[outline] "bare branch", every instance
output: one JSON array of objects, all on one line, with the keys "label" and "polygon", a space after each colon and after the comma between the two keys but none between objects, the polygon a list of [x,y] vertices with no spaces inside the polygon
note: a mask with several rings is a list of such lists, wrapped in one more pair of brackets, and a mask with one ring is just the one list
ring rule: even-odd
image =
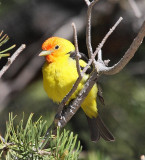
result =
[{"label": "bare branch", "polygon": [[128,0],[133,10],[136,17],[139,18],[143,15],[142,14],[137,5],[135,1],[133,0]]},{"label": "bare branch", "polygon": [[0,79],[3,75],[8,69],[16,58],[25,48],[27,46],[24,44],[22,44],[15,52],[9,59],[8,57],[8,62],[7,63],[2,69],[0,72]]},{"label": "bare branch", "polygon": [[66,104],[66,103],[75,91],[77,88],[82,78],[83,77],[78,77],[78,79],[77,79],[69,93],[65,96],[61,102],[58,107],[57,113],[58,115],[62,113],[61,112],[63,108]]},{"label": "bare branch", "polygon": [[94,58],[100,50],[101,49],[108,38],[113,32],[119,24],[123,19],[121,16],[116,23],[114,25],[105,36],[102,41],[98,46],[95,51],[93,55]]},{"label": "bare branch", "polygon": [[[98,56],[98,60],[100,63],[100,59],[102,64],[103,61],[101,60],[102,58],[102,53],[101,49],[108,38],[116,28],[122,20],[124,18],[120,17],[116,23],[114,25],[109,31],[103,39],[102,41],[98,46],[91,58],[92,59],[89,59],[88,63],[84,69],[83,68],[82,75],[83,75],[91,65],[93,61],[94,61],[96,56],[99,51],[100,51],[100,54]],[[107,59],[108,64],[109,63],[110,59],[109,61]],[[104,62],[105,65],[106,67],[106,65]]]},{"label": "bare branch", "polygon": [[121,71],[131,59],[134,55],[137,50],[141,44],[143,40],[143,39],[145,36],[145,20],[138,34],[132,43],[130,47],[126,52],[125,54],[118,63],[111,67],[105,67],[100,69],[99,72],[103,73],[101,74],[111,75],[115,74]]},{"label": "bare branch", "polygon": [[96,71],[93,71],[90,76],[90,77],[85,84],[82,90],[81,90],[76,98],[77,99],[74,99],[72,103],[67,108],[64,115],[63,114],[63,118],[61,118],[58,122],[58,123],[60,127],[64,127],[67,123],[70,120],[80,107],[82,103],[92,88],[93,86],[96,82],[98,75]]},{"label": "bare branch", "polygon": [[86,35],[86,43],[88,51],[88,55],[90,59],[91,59],[93,52],[92,46],[91,43],[91,16],[92,8],[98,0],[93,0],[88,6],[87,16],[87,20]]},{"label": "bare branch", "polygon": [[98,55],[98,61],[102,62],[103,61],[102,58],[102,50],[99,50]]},{"label": "bare branch", "polygon": [[79,58],[80,56],[78,46],[77,34],[76,27],[74,23],[72,23],[73,30],[74,34],[74,40],[75,46],[76,60],[76,66],[79,77],[82,77],[81,70],[79,62]]}]

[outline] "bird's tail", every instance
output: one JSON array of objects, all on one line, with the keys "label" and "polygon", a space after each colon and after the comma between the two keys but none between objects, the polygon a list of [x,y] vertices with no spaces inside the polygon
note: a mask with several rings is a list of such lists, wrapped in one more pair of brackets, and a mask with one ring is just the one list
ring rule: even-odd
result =
[{"label": "bird's tail", "polygon": [[101,137],[106,141],[114,141],[115,139],[111,132],[109,131],[102,120],[99,115],[95,118],[89,118],[87,115],[88,124],[90,129],[91,135],[91,139],[93,142],[97,142],[100,138]]}]

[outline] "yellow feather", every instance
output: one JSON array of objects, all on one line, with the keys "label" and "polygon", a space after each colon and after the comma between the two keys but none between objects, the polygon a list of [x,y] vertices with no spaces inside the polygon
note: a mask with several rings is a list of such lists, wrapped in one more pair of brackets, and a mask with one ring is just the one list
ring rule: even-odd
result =
[{"label": "yellow feather", "polygon": [[[72,59],[68,56],[70,55],[65,55],[58,58],[57,57],[57,61],[54,62],[49,64],[48,62],[45,63],[43,67],[43,82],[44,88],[49,98],[53,100],[55,102],[60,102],[71,89],[73,86],[73,85],[78,77],[77,69],[76,68],[76,64],[75,60]],[[85,99],[81,106],[84,111],[90,118],[98,116],[97,115],[97,106],[96,102],[97,90],[97,85],[94,85],[87,97]],[[85,75],[83,79],[79,85],[76,91],[75,91],[70,99],[70,100],[76,98],[77,95],[79,91],[83,88],[84,84],[84,83],[88,77],[88,75]],[[80,60],[80,64],[81,66],[85,66],[87,64],[82,60]]]}]

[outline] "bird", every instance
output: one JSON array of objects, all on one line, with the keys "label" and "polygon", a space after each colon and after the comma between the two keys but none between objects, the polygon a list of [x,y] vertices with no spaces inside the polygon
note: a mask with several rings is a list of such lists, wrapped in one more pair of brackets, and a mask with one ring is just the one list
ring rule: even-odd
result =
[{"label": "bird", "polygon": [[[57,37],[50,37],[43,42],[42,46],[42,50],[39,55],[40,56],[45,56],[46,61],[45,62],[42,68],[43,80],[43,86],[49,98],[53,100],[56,103],[60,103],[62,100],[71,89],[73,86],[79,75],[78,74],[76,66],[75,53],[75,46],[68,40],[63,38]],[[93,142],[97,142],[100,138],[101,137],[106,141],[114,141],[115,139],[111,132],[109,131],[99,115],[97,107],[97,97],[98,89],[97,84],[94,84],[94,85],[85,99],[81,105],[81,107],[85,113],[87,118],[88,124],[90,131],[91,139]],[[75,92],[72,95],[67,103],[68,105],[70,101],[71,101],[76,98],[79,92],[83,87],[87,79],[89,78],[89,74],[85,73]],[[87,59],[85,55],[81,53],[80,52],[81,58],[79,59],[79,63],[82,70],[87,64]]]}]

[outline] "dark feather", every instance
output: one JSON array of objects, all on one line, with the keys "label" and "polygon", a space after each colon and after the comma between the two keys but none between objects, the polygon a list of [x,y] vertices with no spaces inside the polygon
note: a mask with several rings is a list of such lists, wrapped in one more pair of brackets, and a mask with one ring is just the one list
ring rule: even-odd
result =
[{"label": "dark feather", "polygon": [[102,89],[99,83],[97,81],[97,86],[98,90],[97,95],[98,98],[101,103],[101,104],[105,105],[105,103],[102,93]]},{"label": "dark feather", "polygon": [[86,115],[88,123],[88,124],[90,131],[91,137],[91,141],[96,142],[100,139],[100,134],[96,124],[96,118],[92,118],[92,119],[87,116]]},{"label": "dark feather", "polygon": [[[84,60],[87,64],[88,60],[88,59],[86,55],[80,52],[79,51],[80,57],[81,55],[80,59]],[[75,59],[76,55],[76,53],[74,52],[71,52],[67,53],[71,55],[69,56],[73,59]]]},{"label": "dark feather", "polygon": [[105,141],[114,141],[115,139],[111,132],[108,130],[104,123],[101,119],[99,115],[98,114],[97,118],[89,118],[87,115],[88,124],[90,129],[91,135],[91,139],[93,142],[97,142],[101,136]]},{"label": "dark feather", "polygon": [[[87,63],[88,63],[88,59],[86,55],[80,52],[79,51],[80,57],[81,55],[80,59],[86,62]],[[67,54],[70,54],[70,57],[75,60],[76,58],[76,53],[74,52],[70,52]],[[91,66],[89,69],[88,67],[88,71],[87,69],[86,74],[90,74],[92,71],[93,70]],[[79,66],[81,67],[81,71],[82,70],[85,68],[83,66]]]}]

